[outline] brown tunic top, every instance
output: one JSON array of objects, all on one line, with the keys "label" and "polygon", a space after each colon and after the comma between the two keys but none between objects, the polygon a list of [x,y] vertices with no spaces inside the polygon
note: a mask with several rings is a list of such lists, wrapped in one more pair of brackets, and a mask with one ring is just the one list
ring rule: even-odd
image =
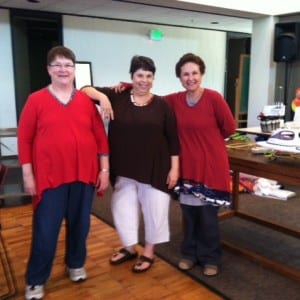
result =
[{"label": "brown tunic top", "polygon": [[110,122],[108,131],[110,148],[110,162],[112,185],[116,176],[121,176],[133,179],[143,183],[150,184],[161,191],[168,192],[166,181],[171,164],[170,155],[179,155],[179,143],[177,133],[177,129],[175,116],[168,103],[158,96],[154,96],[152,102],[145,106],[135,106],[130,99],[130,91],[128,90],[121,93],[116,93],[112,90],[108,88],[96,88],[108,96],[112,104],[115,118]]}]

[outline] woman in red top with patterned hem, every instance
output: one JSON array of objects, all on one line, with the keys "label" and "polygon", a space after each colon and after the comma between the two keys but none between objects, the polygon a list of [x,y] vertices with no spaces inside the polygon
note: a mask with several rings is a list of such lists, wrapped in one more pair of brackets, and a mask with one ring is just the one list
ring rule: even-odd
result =
[{"label": "woman in red top with patterned hem", "polygon": [[218,92],[201,86],[203,76],[205,72],[205,65],[202,59],[191,52],[182,56],[177,63],[175,68],[176,74],[186,91],[176,93],[165,96],[175,113],[178,125],[178,131],[180,142],[180,161],[181,169],[179,190],[180,194],[179,198],[182,210],[184,226],[183,241],[181,245],[181,259],[178,265],[181,270],[188,270],[198,263],[203,269],[203,274],[207,276],[213,276],[218,274],[221,261],[221,249],[218,222],[218,210],[221,205],[229,206],[231,201],[230,188],[230,176],[229,163],[224,139],[228,137],[235,132],[235,122],[231,112],[225,100]]}]

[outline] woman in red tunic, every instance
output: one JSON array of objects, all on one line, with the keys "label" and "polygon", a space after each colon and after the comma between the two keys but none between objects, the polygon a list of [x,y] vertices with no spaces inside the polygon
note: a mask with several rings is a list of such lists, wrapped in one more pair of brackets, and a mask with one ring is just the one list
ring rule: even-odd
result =
[{"label": "woman in red tunic", "polygon": [[186,91],[171,94],[165,97],[172,107],[176,115],[180,145],[181,184],[179,188],[180,194],[179,198],[183,214],[184,230],[183,241],[181,247],[181,259],[178,265],[180,269],[187,270],[198,264],[203,267],[203,274],[207,276],[213,276],[218,274],[221,257],[220,235],[218,225],[218,209],[220,205],[230,205],[230,176],[229,163],[224,139],[235,132],[235,122],[231,112],[225,100],[218,92],[201,86],[203,76],[205,72],[205,65],[202,59],[194,54],[189,53],[182,56],[176,65],[176,74]]},{"label": "woman in red tunic", "polygon": [[29,95],[20,118],[18,130],[18,141],[19,159],[22,166],[25,191],[32,195],[34,208],[32,246],[26,274],[26,284],[25,299],[42,299],[44,292],[44,286],[50,274],[55,253],[58,236],[63,219],[66,219],[66,248],[65,261],[71,281],[78,281],[86,279],[87,275],[84,266],[86,255],[86,240],[90,225],[90,214],[95,186],[99,192],[103,192],[108,186],[109,180],[108,142],[102,120],[91,100],[83,93],[75,89],[73,85],[75,73],[75,55],[70,49],[60,46],[52,48],[48,53],[47,68],[51,81],[48,86]]}]

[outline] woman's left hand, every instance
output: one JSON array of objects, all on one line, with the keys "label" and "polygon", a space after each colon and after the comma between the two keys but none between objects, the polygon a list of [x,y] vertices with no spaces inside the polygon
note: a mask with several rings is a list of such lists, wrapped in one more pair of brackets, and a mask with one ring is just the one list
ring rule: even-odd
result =
[{"label": "woman's left hand", "polygon": [[97,194],[102,196],[105,190],[108,188],[109,184],[109,172],[102,172],[100,171],[98,176],[96,185],[97,193]]},{"label": "woman's left hand", "polygon": [[179,177],[179,171],[174,168],[172,168],[169,172],[169,173],[167,177],[167,184],[169,189],[171,189],[175,187],[178,181]]}]

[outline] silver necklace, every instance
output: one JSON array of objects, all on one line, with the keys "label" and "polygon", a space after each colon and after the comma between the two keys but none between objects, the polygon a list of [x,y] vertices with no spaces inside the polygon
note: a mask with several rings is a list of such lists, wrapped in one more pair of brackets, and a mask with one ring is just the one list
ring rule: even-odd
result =
[{"label": "silver necklace", "polygon": [[194,106],[199,102],[200,98],[196,100],[191,100],[193,99],[188,98],[188,96],[186,96],[186,102],[188,106],[193,107]]},{"label": "silver necklace", "polygon": [[199,100],[196,100],[196,101],[186,98],[186,102],[188,105],[188,106],[192,107],[196,105],[197,104]]},{"label": "silver necklace", "polygon": [[131,102],[136,106],[145,106],[149,104],[151,100],[151,98],[148,100],[142,103],[138,103],[134,100],[134,96],[132,92],[131,91],[130,96]]},{"label": "silver necklace", "polygon": [[196,100],[195,100],[188,97],[188,94],[186,94],[186,102],[188,105],[188,106],[192,107],[196,105],[199,101],[202,95],[202,91],[199,96],[199,98],[198,96]]}]

